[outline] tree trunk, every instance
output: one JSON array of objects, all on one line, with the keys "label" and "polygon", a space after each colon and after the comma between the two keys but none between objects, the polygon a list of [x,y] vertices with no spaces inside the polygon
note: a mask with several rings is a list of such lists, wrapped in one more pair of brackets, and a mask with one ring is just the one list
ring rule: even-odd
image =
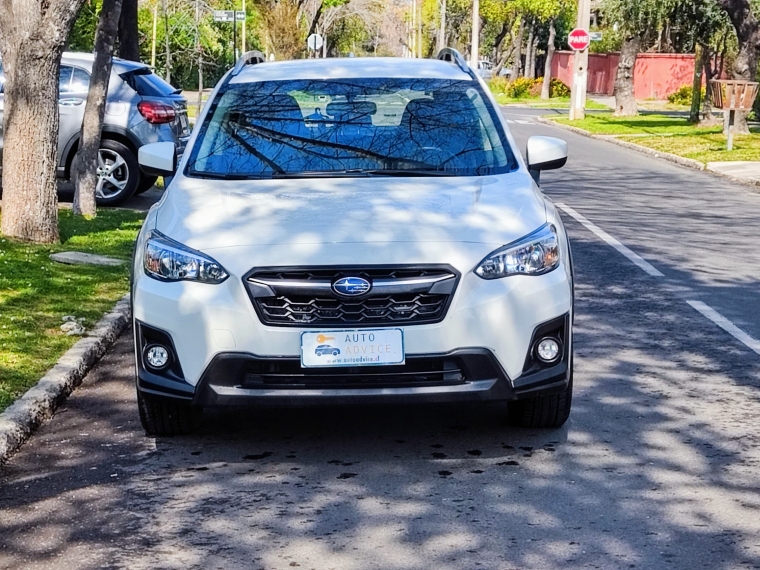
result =
[{"label": "tree trunk", "polygon": [[196,117],[199,117],[202,109],[203,79],[203,52],[200,40],[200,0],[196,0],[195,29],[195,41],[198,60],[197,59],[198,67],[198,95]]},{"label": "tree trunk", "polygon": [[697,43],[695,47],[695,61],[692,88],[692,98],[689,122],[694,124],[699,123],[700,118],[701,98],[701,92],[703,72],[703,56],[702,58],[703,48],[701,44]]},{"label": "tree trunk", "polygon": [[84,0],[49,0],[44,4],[36,0],[0,2],[0,49],[5,77],[3,125],[4,137],[3,170],[3,200],[1,230],[4,235],[11,238],[38,243],[54,243],[58,241],[57,183],[56,176],[59,116],[58,103],[58,78],[61,55],[73,22]]},{"label": "tree trunk", "polygon": [[521,16],[519,24],[518,33],[515,44],[515,54],[514,63],[511,76],[512,79],[519,78],[522,74],[522,47],[525,24],[524,20]]},{"label": "tree trunk", "polygon": [[104,0],[101,8],[95,41],[95,60],[93,65],[81,134],[81,142],[73,164],[75,188],[73,207],[74,214],[89,217],[96,217],[96,189],[99,177],[106,173],[98,173],[98,155],[100,147],[101,134],[112,64],[114,46],[118,30],[122,0]]},{"label": "tree trunk", "polygon": [[702,45],[702,59],[701,63],[705,80],[705,96],[702,103],[702,116],[699,122],[699,126],[714,126],[719,122],[712,111],[712,88],[711,81],[714,76],[714,71],[712,67],[712,51],[709,45]]},{"label": "tree trunk", "polygon": [[315,14],[310,25],[309,30],[307,34],[307,38],[313,34],[316,30],[318,24],[324,7],[324,3],[320,2]]},{"label": "tree trunk", "polygon": [[[446,47],[446,22],[447,0],[441,0],[440,17],[440,23],[438,37],[438,51],[439,51]],[[375,50],[376,52],[376,45]]]},{"label": "tree trunk", "polygon": [[138,4],[137,0],[122,0],[122,4],[118,29],[118,55],[123,59],[134,61],[140,61],[138,21]]},{"label": "tree trunk", "polygon": [[637,57],[641,44],[641,37],[637,35],[625,37],[622,47],[615,83],[614,92],[616,106],[614,116],[635,116],[638,114],[634,88],[634,70]]},{"label": "tree trunk", "polygon": [[502,26],[502,28],[496,36],[494,40],[494,46],[493,48],[495,57],[501,50],[501,46],[503,42],[511,28],[510,24],[513,22],[505,21]]},{"label": "tree trunk", "polygon": [[[758,58],[760,49],[760,23],[753,13],[751,0],[718,0],[718,3],[728,15],[735,29],[739,48],[733,71],[733,78],[755,82],[757,77]],[[748,135],[747,112],[737,111],[734,132]]]},{"label": "tree trunk", "polygon": [[[169,28],[168,11],[167,0],[162,0],[162,7],[164,15],[165,37],[165,77],[166,82],[171,84],[171,54],[170,43]],[[233,65],[234,61],[235,46],[233,48]]]},{"label": "tree trunk", "polygon": [[552,63],[555,51],[555,46],[556,32],[554,19],[549,20],[549,34],[544,72],[544,76],[541,95],[541,99],[548,100],[551,95],[551,79]]},{"label": "tree trunk", "polygon": [[533,52],[535,29],[535,22],[531,20],[529,31],[525,56],[525,76],[531,79],[535,77],[534,66],[535,61]]},{"label": "tree trunk", "polygon": [[493,76],[496,77],[500,76],[500,74],[504,66],[509,59],[515,51],[514,45],[512,48],[505,52],[498,63],[493,70]]}]

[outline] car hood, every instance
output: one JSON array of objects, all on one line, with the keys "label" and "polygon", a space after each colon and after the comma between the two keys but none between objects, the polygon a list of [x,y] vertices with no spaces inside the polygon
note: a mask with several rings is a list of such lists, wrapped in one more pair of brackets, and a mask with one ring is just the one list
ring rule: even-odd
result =
[{"label": "car hood", "polygon": [[246,181],[224,181],[178,177],[172,183],[158,208],[156,229],[175,240],[202,251],[241,246],[371,243],[376,244],[405,243],[468,243],[498,246],[515,240],[535,230],[547,221],[542,196],[527,173],[516,172],[499,176],[465,177],[396,178],[392,177],[284,179]]}]

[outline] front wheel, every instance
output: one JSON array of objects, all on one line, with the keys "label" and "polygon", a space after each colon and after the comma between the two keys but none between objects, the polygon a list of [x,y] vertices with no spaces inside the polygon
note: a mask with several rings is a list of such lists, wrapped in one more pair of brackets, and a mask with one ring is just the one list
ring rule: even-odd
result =
[{"label": "front wheel", "polygon": [[133,195],[137,189],[141,177],[138,163],[132,151],[124,145],[114,140],[108,139],[102,139],[98,155],[96,198],[97,204],[103,206],[114,206],[122,203]]},{"label": "front wheel", "polygon": [[187,403],[166,398],[161,398],[146,394],[142,394],[138,389],[137,396],[140,421],[147,434],[152,435],[165,436],[189,434],[199,427],[202,410]]},{"label": "front wheel", "polygon": [[527,428],[557,428],[562,426],[567,420],[571,411],[573,384],[571,371],[569,385],[561,392],[514,401],[508,403],[508,422],[515,426]]}]

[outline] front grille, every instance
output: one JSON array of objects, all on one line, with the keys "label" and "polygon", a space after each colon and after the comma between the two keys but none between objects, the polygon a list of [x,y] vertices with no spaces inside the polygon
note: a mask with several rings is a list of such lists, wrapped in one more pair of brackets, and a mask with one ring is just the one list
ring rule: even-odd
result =
[{"label": "front grille", "polygon": [[255,279],[273,279],[285,281],[323,281],[332,282],[342,277],[353,276],[370,280],[383,279],[402,279],[426,277],[446,276],[453,274],[451,270],[436,267],[426,268],[392,267],[388,268],[366,267],[353,269],[347,268],[340,269],[332,268],[286,269],[258,270],[249,276]]},{"label": "front grille", "polygon": [[321,389],[331,388],[338,389],[411,387],[430,386],[446,386],[463,384],[467,381],[462,363],[456,358],[423,358],[408,360],[406,364],[395,366],[374,366],[319,369],[302,369],[299,361],[286,360],[277,362],[269,361],[249,362],[243,376],[243,388],[256,389],[303,389]]},{"label": "front grille", "polygon": [[[440,322],[445,316],[460,275],[449,266],[426,266],[418,267],[295,268],[256,269],[244,278],[258,315],[263,324],[273,326],[321,327],[357,327],[430,324]],[[337,295],[331,288],[331,284],[342,277],[361,277],[374,285],[367,294],[355,297]]]},{"label": "front grille", "polygon": [[412,323],[416,324],[434,322],[440,320],[448,299],[448,295],[413,294],[388,296],[386,297],[373,297],[357,301],[332,298],[313,298],[302,296],[266,298],[255,299],[265,324],[292,324],[296,325],[309,324],[331,325],[335,324],[368,325],[395,323]]}]

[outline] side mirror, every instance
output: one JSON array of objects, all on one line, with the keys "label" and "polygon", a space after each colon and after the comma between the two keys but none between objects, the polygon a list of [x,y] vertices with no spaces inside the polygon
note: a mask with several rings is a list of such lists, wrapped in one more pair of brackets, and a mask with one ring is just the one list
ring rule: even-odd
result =
[{"label": "side mirror", "polygon": [[177,165],[177,154],[175,144],[171,142],[158,142],[144,145],[138,149],[138,162],[142,171],[146,174],[152,176],[174,176]]},{"label": "side mirror", "polygon": [[540,182],[540,171],[557,169],[561,168],[566,164],[568,156],[568,149],[566,141],[554,137],[534,136],[529,138],[527,145],[526,158],[529,170],[537,184]]}]

